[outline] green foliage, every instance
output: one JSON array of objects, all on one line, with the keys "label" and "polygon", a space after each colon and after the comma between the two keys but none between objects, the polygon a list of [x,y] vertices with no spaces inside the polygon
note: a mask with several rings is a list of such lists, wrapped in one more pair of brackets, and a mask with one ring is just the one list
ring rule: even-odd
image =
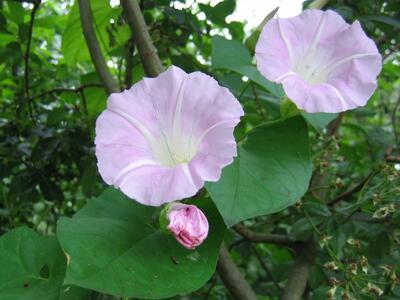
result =
[{"label": "green foliage", "polygon": [[[326,8],[336,10],[349,22],[359,20],[369,36],[374,39],[384,59],[384,66],[379,78],[377,90],[367,106],[345,113],[336,138],[326,138],[327,127],[337,114],[297,114],[290,101],[285,103],[281,86],[268,81],[259,73],[252,56],[259,29],[245,30],[245,22],[226,21],[235,9],[235,0],[224,0],[213,6],[196,2],[190,7],[179,9],[177,4],[185,1],[155,0],[140,1],[152,39],[165,66],[175,64],[188,72],[203,71],[214,77],[237,97],[246,112],[234,134],[239,144],[238,155],[233,164],[225,168],[220,182],[206,184],[208,192],[193,201],[205,211],[211,223],[210,235],[205,244],[193,252],[184,249],[169,235],[161,234],[157,223],[158,209],[140,206],[111,189],[96,199],[105,188],[97,169],[94,153],[95,120],[106,104],[106,95],[92,64],[83,35],[76,1],[42,1],[36,12],[31,38],[29,32],[33,1],[0,1],[0,233],[0,299],[109,299],[115,300],[117,296],[164,297],[175,299],[226,299],[230,297],[221,280],[213,274],[219,247],[226,229],[219,212],[228,226],[240,222],[254,232],[280,234],[299,240],[314,239],[319,245],[304,297],[308,299],[326,299],[334,278],[338,281],[334,299],[343,299],[342,292],[356,299],[399,299],[400,181],[398,161],[400,154],[400,102],[399,30],[400,2],[383,0],[329,1]],[[280,299],[295,258],[296,247],[251,242],[229,229],[224,239],[233,259],[260,299]],[[91,0],[96,33],[110,70],[122,89],[128,87],[145,76],[136,47],[119,6],[111,7],[109,1]],[[311,168],[326,178],[325,184],[308,189]],[[371,283],[382,290],[384,295],[378,296],[371,291]],[[27,70],[25,64],[28,39],[31,43]],[[55,236],[56,231],[63,250],[68,253],[69,264]],[[348,193],[334,205],[322,199],[334,200]],[[25,83],[26,71],[29,79],[28,90]],[[219,214],[209,199],[215,201]]]},{"label": "green foliage", "polygon": [[225,69],[234,71],[244,76],[246,76],[251,80],[260,85],[269,91],[274,95],[282,98],[283,94],[282,88],[278,85],[269,81],[262,76],[256,67],[252,65],[252,58],[248,49],[240,42],[233,40],[228,40],[223,37],[217,36],[212,38],[212,55],[211,59],[213,68],[218,69]]},{"label": "green foliage", "polygon": [[215,183],[208,183],[206,187],[217,206],[227,225],[232,225],[246,219],[279,211],[296,202],[307,190],[311,173],[311,163],[309,155],[308,137],[306,123],[298,117],[281,122],[270,123],[256,128],[249,134],[245,142],[238,149],[238,157],[234,163],[224,169],[220,180]]},{"label": "green foliage", "polygon": [[91,201],[71,219],[61,218],[58,224],[57,234],[62,247],[69,259],[65,283],[72,284],[119,296],[147,298],[163,298],[196,290],[206,282],[214,272],[221,242],[225,229],[222,221],[215,208],[209,200],[201,199],[196,199],[195,203],[206,215],[212,229],[205,243],[194,251],[187,250],[175,241],[172,235],[168,235],[159,230],[156,210],[150,207],[141,205],[125,197],[119,192],[109,188],[98,198]]},{"label": "green foliage", "polygon": [[0,291],[0,298],[5,300],[20,299],[58,299],[61,291],[63,282],[66,265],[66,260],[55,237],[42,237],[30,229],[24,227],[20,227],[3,235],[0,239],[0,261],[1,265],[0,274],[0,280],[1,284]]}]

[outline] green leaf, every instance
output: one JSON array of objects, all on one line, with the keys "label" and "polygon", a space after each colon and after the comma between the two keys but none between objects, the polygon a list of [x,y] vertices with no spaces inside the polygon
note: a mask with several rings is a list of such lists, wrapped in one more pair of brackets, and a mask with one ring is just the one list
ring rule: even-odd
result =
[{"label": "green leaf", "polygon": [[225,231],[225,227],[216,209],[209,200],[201,199],[194,202],[206,214],[210,224],[209,236],[202,245],[194,251],[190,251],[181,246],[172,235],[167,235],[151,226],[151,222],[156,222],[155,214],[156,208],[141,205],[125,197],[119,191],[109,188],[100,197],[91,201],[71,219],[63,218],[59,221],[57,234],[63,248],[70,258],[65,282],[105,293],[119,296],[145,298],[166,298],[182,293],[187,293],[197,289],[204,285],[214,272],[221,242]]},{"label": "green leaf", "polygon": [[[74,65],[78,62],[89,60],[90,56],[86,44],[83,34],[80,17],[78,4],[76,0],[70,12],[66,28],[62,36],[62,52],[66,61],[70,65]],[[97,34],[101,48],[107,51],[109,47],[108,42],[109,41],[106,28],[109,24],[111,18],[116,19],[120,13],[120,9],[111,7],[108,1],[96,0],[91,0],[91,7],[94,21],[93,25]]]},{"label": "green leaf", "polygon": [[22,5],[22,3],[11,1],[6,2],[6,3],[8,7],[8,10],[4,10],[3,12],[7,18],[18,24],[23,24],[24,22],[25,10]]},{"label": "green leaf", "polygon": [[59,299],[59,296],[64,277],[66,265],[66,260],[55,237],[42,237],[32,230],[25,227],[21,227],[4,234],[0,239],[0,299],[5,300],[13,300],[18,299],[25,300],[35,299],[46,300]]},{"label": "green leaf", "polygon": [[316,129],[319,131],[323,130],[326,126],[338,116],[338,114],[334,113],[311,113],[301,112],[302,116]]},{"label": "green leaf", "polygon": [[298,115],[300,114],[300,112],[296,105],[290,100],[285,97],[283,101],[281,102],[280,109],[281,118],[283,119],[287,119]]},{"label": "green leaf", "polygon": [[304,203],[303,204],[303,208],[307,210],[306,211],[312,215],[316,215],[328,217],[332,215],[330,210],[329,209],[326,204],[315,201],[308,201]]},{"label": "green leaf", "polygon": [[226,224],[230,226],[248,218],[277,212],[295,203],[307,190],[312,168],[309,151],[307,126],[301,117],[297,117],[268,124],[259,127],[250,132],[247,139],[238,150],[238,156],[234,163],[224,169],[220,180],[215,183],[207,183],[206,187],[224,219]]},{"label": "green leaf", "polygon": [[374,16],[369,16],[361,17],[360,19],[364,21],[372,21],[382,23],[391,26],[391,27],[400,28],[400,18],[393,17],[385,15],[376,15]]},{"label": "green leaf", "polygon": [[252,58],[246,46],[239,42],[234,40],[227,40],[226,38],[219,36],[214,36],[212,39],[212,66],[216,69],[225,69],[233,71],[247,77],[251,80],[260,85],[279,98],[284,95],[281,86],[267,80],[252,63]]},{"label": "green leaf", "polygon": [[209,20],[220,26],[226,26],[226,23],[225,18],[234,12],[236,4],[236,0],[224,0],[226,1],[222,1],[213,7],[208,5],[202,4],[198,4],[200,9],[206,14],[208,20]]}]

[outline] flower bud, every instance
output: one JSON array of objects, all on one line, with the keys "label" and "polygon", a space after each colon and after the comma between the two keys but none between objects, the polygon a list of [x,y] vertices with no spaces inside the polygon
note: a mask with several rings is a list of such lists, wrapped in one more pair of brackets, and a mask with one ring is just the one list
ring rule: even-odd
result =
[{"label": "flower bud", "polygon": [[195,206],[175,202],[168,205],[160,214],[160,224],[162,228],[167,230],[172,233],[179,243],[188,249],[193,249],[200,245],[208,235],[209,225],[206,217],[202,211]]}]

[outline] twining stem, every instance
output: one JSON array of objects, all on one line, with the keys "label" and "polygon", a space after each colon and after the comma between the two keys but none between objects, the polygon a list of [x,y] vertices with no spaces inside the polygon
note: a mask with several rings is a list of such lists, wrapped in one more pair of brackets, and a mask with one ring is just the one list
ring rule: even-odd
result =
[{"label": "twining stem", "polygon": [[119,92],[119,88],[117,82],[114,78],[109,71],[104,57],[101,50],[93,25],[93,19],[90,5],[90,1],[86,0],[78,0],[81,21],[83,32],[89,51],[92,61],[99,76],[102,84],[108,94]]},{"label": "twining stem", "polygon": [[29,71],[29,63],[30,51],[32,39],[33,31],[33,27],[36,13],[41,3],[41,0],[38,0],[32,3],[35,3],[31,12],[29,28],[28,29],[28,36],[27,43],[24,60],[25,61],[24,82],[24,86],[25,98],[28,103],[29,116],[33,124],[35,124],[35,120],[33,115],[32,100],[30,97]]},{"label": "twining stem", "polygon": [[131,28],[132,33],[140,56],[146,75],[151,77],[155,77],[159,75],[164,70],[163,66],[152,41],[146,24],[137,0],[121,0],[121,4],[123,8],[126,19]]},{"label": "twining stem", "polygon": [[256,300],[257,298],[256,294],[248,283],[242,276],[237,266],[232,259],[228,250],[224,244],[223,244],[220,251],[219,259],[217,265],[217,270],[220,277],[226,287],[232,295],[234,299],[249,300]]}]

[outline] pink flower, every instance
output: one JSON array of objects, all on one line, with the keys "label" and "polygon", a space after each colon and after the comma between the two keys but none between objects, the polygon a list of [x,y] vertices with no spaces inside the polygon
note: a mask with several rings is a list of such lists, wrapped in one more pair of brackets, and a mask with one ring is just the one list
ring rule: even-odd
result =
[{"label": "pink flower", "polygon": [[268,22],[262,32],[256,47],[256,56],[258,68],[267,79],[282,84],[286,94],[299,108],[309,112],[339,112],[365,105],[377,87],[376,78],[382,67],[381,57],[374,42],[366,36],[357,20],[349,26],[340,15],[333,11],[305,10],[301,15],[292,18],[284,19],[274,19]]},{"label": "pink flower", "polygon": [[172,203],[169,208],[167,214],[167,218],[169,223],[167,227],[172,233],[180,244],[182,244],[185,248],[189,249],[193,249],[201,244],[207,236],[209,228],[208,222],[206,217],[200,209],[193,205],[188,205],[180,203]]},{"label": "pink flower", "polygon": [[107,109],[97,118],[95,143],[99,171],[105,182],[118,188],[129,197],[147,205],[158,206],[165,203],[193,196],[203,186],[205,181],[218,181],[222,168],[232,162],[237,153],[233,130],[243,114],[242,106],[227,89],[220,86],[213,78],[200,72],[188,74],[179,68],[173,66],[156,78],[145,78],[128,90],[110,95],[107,104]]}]

